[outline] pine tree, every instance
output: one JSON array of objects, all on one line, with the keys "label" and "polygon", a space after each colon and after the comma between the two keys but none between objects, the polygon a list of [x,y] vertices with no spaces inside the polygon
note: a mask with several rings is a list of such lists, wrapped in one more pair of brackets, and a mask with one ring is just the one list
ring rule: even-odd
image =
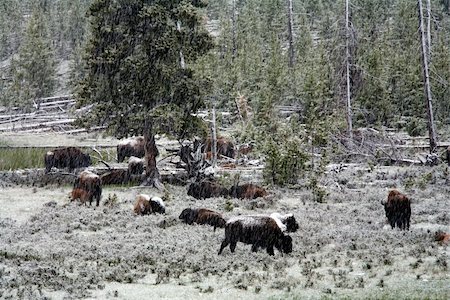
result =
[{"label": "pine tree", "polygon": [[33,11],[26,29],[26,33],[23,44],[20,46],[17,60],[13,60],[11,65],[12,81],[12,87],[13,94],[18,104],[29,109],[33,103],[38,109],[40,105],[40,98],[52,95],[56,85],[56,63],[52,49],[48,38],[46,24],[43,14],[40,8],[35,8]]},{"label": "pine tree", "polygon": [[[78,105],[94,104],[89,114],[79,120],[84,125],[105,125],[111,133],[119,137],[143,134],[146,143],[147,183],[157,185],[159,174],[156,167],[156,157],[158,153],[154,139],[155,127],[158,123],[151,113],[164,106],[180,112],[184,122],[180,129],[179,135],[183,134],[190,123],[191,113],[196,111],[203,103],[201,92],[204,86],[204,81],[198,79],[188,65],[208,51],[212,46],[212,40],[201,24],[202,15],[199,8],[204,7],[203,1],[180,1],[117,0],[113,1],[97,0],[92,3],[88,13],[91,19],[91,37],[87,47],[86,74],[80,85]],[[187,64],[183,69],[180,59],[181,52]]]}]

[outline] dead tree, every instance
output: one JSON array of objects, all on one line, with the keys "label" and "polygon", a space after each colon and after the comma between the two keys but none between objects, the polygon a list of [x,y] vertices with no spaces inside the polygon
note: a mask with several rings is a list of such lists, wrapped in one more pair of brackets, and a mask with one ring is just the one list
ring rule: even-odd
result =
[{"label": "dead tree", "polygon": [[349,17],[349,0],[346,0],[345,5],[346,5],[345,9],[346,21],[345,20],[346,26],[346,81],[346,86],[347,90],[346,97],[346,104],[347,112],[346,112],[348,131],[348,136],[350,140],[353,140],[352,117],[351,98],[350,75],[350,55],[349,42],[350,38]]},{"label": "dead tree", "polygon": [[435,153],[437,148],[437,139],[435,130],[433,110],[432,103],[432,98],[430,82],[429,74],[428,59],[427,40],[425,36],[423,17],[422,0],[418,0],[419,29],[421,42],[421,50],[422,64],[423,74],[424,90],[426,102],[427,112],[427,122],[429,134],[430,146],[430,153]]},{"label": "dead tree", "polygon": [[232,60],[234,60],[236,58],[237,54],[237,33],[236,10],[236,0],[232,0],[232,16],[231,14],[232,20]]},{"label": "dead tree", "polygon": [[213,168],[215,168],[217,164],[217,146],[216,127],[216,122],[215,107],[213,107],[212,110],[212,123],[211,127],[212,135],[212,148],[211,146],[212,154],[212,164]]},{"label": "dead tree", "polygon": [[161,178],[156,162],[156,157],[160,154],[157,148],[153,131],[151,121],[145,120],[144,131],[144,139],[145,161],[146,166],[145,171],[145,178],[142,185],[149,186],[153,186],[159,189],[163,189],[163,186],[161,182]]},{"label": "dead tree", "polygon": [[287,0],[288,10],[288,30],[289,50],[289,68],[293,68],[294,66],[295,55],[294,48],[293,26],[293,9],[292,0]]}]

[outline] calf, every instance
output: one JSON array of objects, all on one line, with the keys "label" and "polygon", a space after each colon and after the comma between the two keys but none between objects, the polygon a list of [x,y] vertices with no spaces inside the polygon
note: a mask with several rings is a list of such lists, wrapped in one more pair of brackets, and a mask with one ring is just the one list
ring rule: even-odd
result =
[{"label": "calf", "polygon": [[264,197],[268,195],[268,194],[265,189],[256,185],[249,183],[238,186],[236,185],[235,185],[231,187],[230,192],[230,196],[235,198],[246,199],[254,199],[260,197]]},{"label": "calf", "polygon": [[221,228],[225,227],[226,222],[220,213],[207,209],[203,208],[197,209],[186,208],[182,212],[178,218],[182,220],[186,223],[190,225],[194,223],[201,224],[207,224],[213,226],[215,231],[217,227]]},{"label": "calf", "polygon": [[[230,158],[234,158],[236,154],[236,152],[234,146],[232,142],[222,137],[218,137],[216,142],[217,148],[217,153],[218,155],[222,155]],[[212,140],[213,139],[209,138],[206,141],[205,146],[203,150],[203,152],[208,152],[212,151]]]},{"label": "calf", "polygon": [[410,224],[411,208],[410,201],[407,196],[403,194],[396,190],[391,190],[388,195],[388,198],[386,202],[384,201],[381,202],[384,207],[386,216],[393,230],[396,225],[399,229],[404,230],[404,229],[409,230]]},{"label": "calf", "polygon": [[442,231],[439,231],[435,233],[435,241],[436,241],[442,244],[449,244],[450,242],[450,234]]},{"label": "calf", "polygon": [[71,193],[71,200],[73,201],[79,199],[81,203],[86,205],[86,202],[89,201],[91,202],[92,200],[92,193],[81,188],[74,188]]},{"label": "calf", "polygon": [[144,194],[140,194],[136,196],[136,200],[133,211],[134,209],[135,214],[140,215],[145,215],[155,213],[161,213],[161,214],[165,213],[165,205],[160,197],[152,197],[152,198],[148,195]]},{"label": "calf", "polygon": [[282,253],[292,253],[292,238],[289,236],[284,234],[276,220],[268,216],[261,216],[257,217],[251,216],[241,216],[230,219],[225,226],[225,237],[222,243],[218,254],[220,255],[225,247],[229,245],[231,252],[234,252],[236,247],[237,242],[241,242],[252,245],[252,251],[255,252],[261,247],[266,248],[268,255],[274,255],[274,246]]},{"label": "calf", "polygon": [[102,190],[102,183],[100,177],[96,174],[93,173],[89,171],[84,171],[79,174],[79,175],[74,184],[74,189],[81,188],[79,189],[83,189],[90,194],[89,199],[90,204],[92,203],[93,199],[96,199],[96,206],[99,206]]}]

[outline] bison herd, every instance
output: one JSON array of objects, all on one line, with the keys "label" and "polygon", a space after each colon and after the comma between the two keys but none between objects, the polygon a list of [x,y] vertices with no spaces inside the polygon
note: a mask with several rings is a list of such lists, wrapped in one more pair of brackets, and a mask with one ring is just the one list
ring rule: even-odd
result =
[{"label": "bison herd", "polygon": [[[237,242],[240,242],[251,245],[251,250],[255,252],[260,248],[266,248],[268,255],[274,255],[274,247],[282,253],[292,253],[292,238],[286,233],[298,231],[299,225],[292,214],[283,214],[235,216],[227,220],[219,213],[206,208],[186,208],[180,213],[179,218],[183,222],[190,225],[194,224],[209,225],[215,228],[224,228],[225,236],[220,246],[219,255],[229,244],[231,252],[235,250]],[[111,170],[100,176],[90,171],[84,170],[76,177],[71,194],[71,200],[80,200],[81,204],[96,202],[96,206],[99,206],[103,184],[121,184],[135,176],[140,176],[144,170],[144,141],[142,137],[122,141],[117,147],[117,162],[122,162],[128,157],[128,169]],[[189,184],[187,194],[197,199],[204,199],[212,197],[230,197],[242,199],[252,199],[269,196],[264,188],[251,183],[240,185],[234,184],[229,189],[212,179],[205,179]],[[408,197],[396,190],[391,190],[388,194],[387,200],[381,202],[384,208],[386,217],[393,230],[396,226],[401,230],[410,230],[411,203]],[[53,167],[60,168],[67,168],[71,171],[77,168],[87,167],[91,165],[91,157],[75,147],[68,147],[55,149],[46,153],[44,158],[46,172],[50,172]],[[145,194],[139,194],[136,199],[133,210],[136,215],[147,215],[155,213],[165,214],[166,210],[163,200],[158,197],[151,197]],[[234,145],[219,137],[217,144],[218,154],[230,157],[234,157],[236,153]],[[445,243],[449,243],[450,235],[440,231],[436,236],[436,240]],[[205,154],[211,150],[211,140],[204,145]],[[249,151],[246,147],[242,152]]]}]

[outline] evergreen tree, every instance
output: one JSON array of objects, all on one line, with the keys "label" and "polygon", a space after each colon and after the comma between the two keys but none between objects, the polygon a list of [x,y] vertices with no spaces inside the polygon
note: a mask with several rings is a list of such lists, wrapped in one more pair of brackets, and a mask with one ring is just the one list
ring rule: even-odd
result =
[{"label": "evergreen tree", "polygon": [[[86,74],[80,85],[78,105],[94,104],[89,114],[79,120],[86,125],[106,125],[110,132],[119,137],[131,135],[144,134],[145,141],[148,184],[157,184],[159,175],[156,166],[156,157],[158,153],[154,139],[154,126],[158,123],[151,114],[155,109],[165,106],[181,113],[184,121],[179,133],[183,134],[190,123],[191,113],[196,111],[203,103],[201,95],[205,82],[196,77],[189,64],[208,51],[212,46],[212,40],[201,24],[202,15],[199,9],[205,5],[202,1],[187,1],[175,0],[171,1],[125,0],[97,0],[92,3],[88,13],[91,19],[91,37],[87,47]],[[180,62],[182,56],[189,67],[184,67]]]},{"label": "evergreen tree", "polygon": [[16,103],[29,109],[33,103],[39,108],[39,102],[40,98],[52,95],[56,85],[55,74],[56,76],[56,63],[52,49],[48,38],[46,24],[41,8],[34,9],[27,26],[26,33],[23,44],[20,46],[17,60],[13,60],[11,65],[12,83],[11,87]]}]

